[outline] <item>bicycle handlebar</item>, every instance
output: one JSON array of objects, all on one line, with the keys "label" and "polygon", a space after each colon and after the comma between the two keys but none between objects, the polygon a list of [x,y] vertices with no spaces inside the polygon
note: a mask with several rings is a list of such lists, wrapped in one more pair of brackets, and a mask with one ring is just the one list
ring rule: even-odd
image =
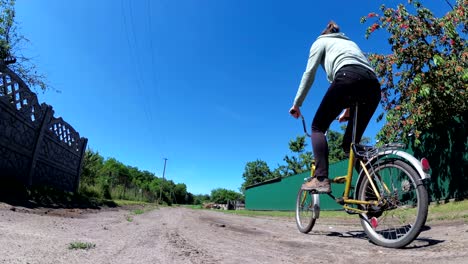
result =
[{"label": "bicycle handlebar", "polygon": [[[312,136],[307,132],[305,120],[302,114],[301,117],[304,131],[307,136],[310,137]],[[290,112],[291,115],[295,115],[296,113],[297,112],[293,109],[291,109]]]},{"label": "bicycle handlebar", "polygon": [[[305,119],[303,115],[301,115],[302,123],[304,131],[304,132],[308,137],[312,137],[311,136],[307,131]],[[294,114],[295,111],[291,111],[291,114]],[[329,131],[325,132],[325,135],[327,135],[327,132]],[[339,120],[337,117],[335,120]]]}]

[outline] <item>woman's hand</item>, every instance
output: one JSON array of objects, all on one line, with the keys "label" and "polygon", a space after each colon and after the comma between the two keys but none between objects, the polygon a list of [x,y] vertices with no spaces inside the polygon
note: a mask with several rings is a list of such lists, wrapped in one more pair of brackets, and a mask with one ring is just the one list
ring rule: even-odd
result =
[{"label": "woman's hand", "polygon": [[295,105],[293,105],[289,111],[289,112],[293,117],[297,119],[298,118],[301,116],[301,112],[299,107]]}]

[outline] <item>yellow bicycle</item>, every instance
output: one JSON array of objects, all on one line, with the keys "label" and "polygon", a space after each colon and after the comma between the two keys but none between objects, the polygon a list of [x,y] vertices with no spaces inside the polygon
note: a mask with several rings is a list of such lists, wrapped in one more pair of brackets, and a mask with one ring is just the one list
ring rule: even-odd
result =
[{"label": "yellow bicycle", "polygon": [[[350,214],[358,214],[363,228],[369,239],[377,245],[393,248],[400,248],[407,245],[417,238],[426,221],[428,210],[428,194],[424,183],[430,179],[430,168],[428,160],[424,158],[419,160],[405,151],[405,144],[397,143],[387,144],[380,147],[366,146],[355,143],[356,124],[358,105],[356,103],[353,119],[354,125],[347,172],[346,175],[331,179],[332,184],[345,184],[343,196],[336,198],[332,194],[328,194]],[[311,231],[320,214],[320,194],[300,189],[296,201],[296,223],[300,232],[307,233]],[[358,178],[354,187],[352,185],[353,169],[356,163],[360,169]],[[302,119],[304,132],[310,137],[307,131],[303,116]],[[311,178],[314,174],[314,164],[311,171]]]}]

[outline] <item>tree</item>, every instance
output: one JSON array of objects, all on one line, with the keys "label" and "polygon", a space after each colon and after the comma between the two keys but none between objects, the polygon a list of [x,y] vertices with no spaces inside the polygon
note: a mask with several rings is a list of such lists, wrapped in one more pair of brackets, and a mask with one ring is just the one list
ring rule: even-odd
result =
[{"label": "tree", "polygon": [[[342,131],[341,133],[336,131],[330,130],[328,130],[327,135],[327,140],[329,151],[329,160],[330,164],[333,163],[343,160],[348,158],[347,157],[343,149],[342,145],[344,134],[346,127],[345,125],[344,125],[340,127]],[[362,137],[360,142],[358,143],[363,144],[367,144],[370,142],[370,138],[366,137]],[[349,145],[348,148],[349,150]]]},{"label": "tree", "polygon": [[347,158],[344,151],[343,150],[342,146],[343,138],[343,134],[335,131],[329,130],[327,134],[327,140],[329,151],[329,162],[330,164],[343,160]]},{"label": "tree", "polygon": [[295,140],[289,140],[289,148],[296,156],[290,156],[286,155],[283,160],[287,163],[287,174],[282,177],[291,175],[295,175],[310,170],[312,165],[313,155],[311,151],[304,151],[307,145],[305,136],[297,136]]},{"label": "tree", "polygon": [[82,173],[80,177],[80,182],[85,184],[92,185],[96,184],[98,173],[102,168],[103,167],[104,159],[98,152],[94,152],[93,150],[89,149],[87,149],[84,156],[83,163]]},{"label": "tree", "polygon": [[218,188],[211,191],[211,201],[215,203],[221,204],[225,204],[229,201],[234,201],[241,200],[243,195],[234,191],[221,188]]},{"label": "tree", "polygon": [[141,171],[136,167],[125,165],[114,158],[109,158],[105,160],[99,153],[88,149],[85,153],[82,173],[80,179],[81,186],[83,191],[88,193],[93,192],[98,196],[110,199],[114,198],[132,200],[153,202],[157,200],[160,202],[170,205],[174,203],[185,204],[191,204],[204,200],[208,201],[210,197],[201,196],[197,197],[187,191],[187,186],[183,183],[176,184],[172,181],[156,177],[155,174],[148,171]]},{"label": "tree", "polygon": [[[306,141],[306,136],[297,136],[295,140],[289,140],[289,149],[296,155],[290,156],[286,155],[283,160],[286,162],[286,165],[280,165],[271,172],[266,162],[259,160],[253,162],[249,162],[246,164],[245,171],[243,175],[244,181],[240,189],[244,193],[246,187],[255,184],[260,183],[273,178],[286,177],[302,173],[310,170],[313,163],[313,155],[311,151],[306,151],[307,144]],[[336,162],[347,158],[342,148],[343,134],[335,131],[329,130],[327,134],[327,138],[329,149],[329,155],[330,163]],[[362,145],[367,143],[371,140],[364,136],[361,140]],[[344,131],[345,125],[340,128]]]},{"label": "tree", "polygon": [[207,194],[197,194],[199,195],[194,195],[194,199],[193,204],[200,205],[206,202],[209,202],[211,199],[209,195]]},{"label": "tree", "polygon": [[176,184],[173,189],[174,198],[175,200],[174,202],[178,204],[187,204],[188,194],[186,185],[182,183],[178,184]]},{"label": "tree", "polygon": [[[366,31],[367,38],[377,30],[384,30],[389,34],[388,41],[392,52],[388,54],[370,54],[369,59],[381,79],[382,87],[382,105],[386,113],[386,123],[378,135],[380,142],[390,142],[400,140],[407,142],[410,134],[414,134],[416,144],[420,143],[421,133],[437,126],[442,126],[456,117],[465,117],[468,112],[468,64],[468,46],[465,37],[468,32],[467,21],[467,12],[468,0],[457,0],[457,4],[441,18],[436,18],[431,11],[423,6],[420,1],[409,1],[409,8],[402,4],[395,9],[382,5],[379,13],[372,13],[361,19],[362,23],[370,19],[374,22]],[[382,114],[379,119],[383,118]]]},{"label": "tree", "polygon": [[245,167],[245,169],[243,175],[244,182],[241,187],[241,191],[244,192],[246,187],[255,184],[260,183],[272,178],[272,174],[270,170],[270,169],[265,161],[260,160],[256,159],[258,160],[252,162],[248,162]]},{"label": "tree", "polygon": [[19,33],[17,25],[15,21],[15,0],[0,0],[0,59],[1,63],[13,63],[9,67],[24,81],[32,88],[38,87],[42,90],[46,90],[48,87],[45,76],[39,73],[38,72],[38,68],[32,60],[31,58],[24,56],[21,52],[22,46],[28,44],[29,40]]},{"label": "tree", "polygon": [[278,163],[278,167],[273,170],[272,173],[272,178],[274,178],[285,177],[289,175],[289,171],[288,166],[284,165],[279,165]]}]

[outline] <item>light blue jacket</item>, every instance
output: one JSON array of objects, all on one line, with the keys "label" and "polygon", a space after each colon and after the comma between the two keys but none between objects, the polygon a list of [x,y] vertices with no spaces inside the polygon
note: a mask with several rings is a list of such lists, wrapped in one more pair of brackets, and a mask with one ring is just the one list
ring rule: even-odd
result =
[{"label": "light blue jacket", "polygon": [[342,33],[333,33],[319,36],[316,41],[312,44],[306,69],[304,73],[293,104],[299,107],[303,105],[302,104],[310,88],[313,83],[318,66],[322,65],[327,75],[327,77],[330,83],[334,80],[335,75],[338,70],[345,65],[361,65],[373,71],[367,59],[356,43],[355,43]]}]

